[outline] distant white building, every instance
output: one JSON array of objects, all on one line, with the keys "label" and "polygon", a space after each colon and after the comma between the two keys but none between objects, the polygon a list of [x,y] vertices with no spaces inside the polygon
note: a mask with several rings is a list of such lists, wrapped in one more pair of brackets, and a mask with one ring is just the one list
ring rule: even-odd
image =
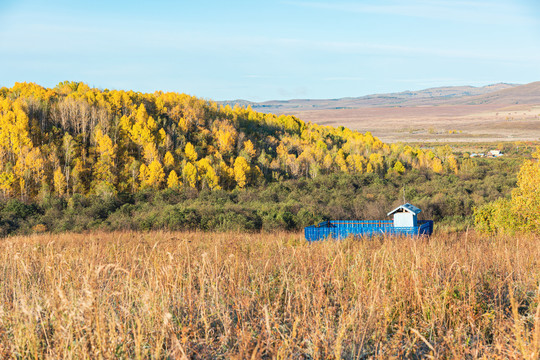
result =
[{"label": "distant white building", "polygon": [[499,150],[491,150],[488,152],[488,156],[497,157],[503,156],[503,153]]}]

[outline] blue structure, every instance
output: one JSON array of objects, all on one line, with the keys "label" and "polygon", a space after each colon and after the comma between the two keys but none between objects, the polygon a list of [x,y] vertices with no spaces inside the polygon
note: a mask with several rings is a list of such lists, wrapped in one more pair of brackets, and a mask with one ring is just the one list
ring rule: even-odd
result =
[{"label": "blue structure", "polygon": [[351,235],[357,237],[379,235],[403,235],[410,236],[431,235],[433,231],[433,220],[417,220],[417,215],[421,210],[408,203],[399,207],[388,213],[388,216],[394,215],[394,220],[376,220],[372,221],[354,220],[333,220],[322,222],[317,225],[313,225],[305,228],[305,236],[307,241],[314,241],[323,240],[329,237],[333,239],[343,239]]}]

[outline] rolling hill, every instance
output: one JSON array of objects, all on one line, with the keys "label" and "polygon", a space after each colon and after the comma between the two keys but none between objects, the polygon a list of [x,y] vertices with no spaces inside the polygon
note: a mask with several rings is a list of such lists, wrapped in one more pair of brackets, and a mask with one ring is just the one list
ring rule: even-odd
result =
[{"label": "rolling hill", "polygon": [[489,92],[475,96],[462,97],[455,102],[455,104],[463,104],[467,105],[486,104],[506,105],[525,104],[540,104],[540,81],[523,85],[515,86],[506,88],[491,92]]},{"label": "rolling hill", "polygon": [[368,95],[360,97],[350,97],[335,99],[305,99],[277,100],[261,102],[252,102],[244,100],[234,100],[222,102],[224,104],[246,106],[251,106],[254,110],[269,113],[283,113],[312,110],[351,109],[370,107],[420,106],[429,105],[441,105],[468,100],[469,98],[471,102],[482,102],[483,97],[498,93],[504,90],[509,90],[522,87],[520,85],[500,83],[481,87],[463,86],[437,87],[416,91],[407,90],[402,92]]}]

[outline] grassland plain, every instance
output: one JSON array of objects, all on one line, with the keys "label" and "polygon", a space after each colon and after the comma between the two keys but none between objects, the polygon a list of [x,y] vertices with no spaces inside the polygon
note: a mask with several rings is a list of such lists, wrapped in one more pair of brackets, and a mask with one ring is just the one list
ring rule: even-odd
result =
[{"label": "grassland plain", "polygon": [[83,234],[40,235],[11,237],[0,240],[0,358],[69,359],[153,358],[299,358],[310,359],[349,358],[538,358],[540,353],[540,237],[524,236],[484,238],[473,234],[438,234],[429,239],[383,238],[306,243],[300,233],[119,232],[95,233]]}]

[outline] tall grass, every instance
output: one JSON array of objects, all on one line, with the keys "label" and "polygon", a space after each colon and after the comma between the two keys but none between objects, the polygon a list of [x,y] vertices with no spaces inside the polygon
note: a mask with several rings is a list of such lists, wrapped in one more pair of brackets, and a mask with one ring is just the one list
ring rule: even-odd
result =
[{"label": "tall grass", "polygon": [[459,358],[520,358],[537,359],[540,355],[540,237],[506,237],[486,239],[469,235],[438,235],[429,239],[387,238],[306,244],[301,236],[284,233],[269,234],[158,232],[146,233],[124,232],[16,237],[0,240],[0,358],[67,359],[156,358],[386,358],[390,356],[406,358],[434,357]]}]

